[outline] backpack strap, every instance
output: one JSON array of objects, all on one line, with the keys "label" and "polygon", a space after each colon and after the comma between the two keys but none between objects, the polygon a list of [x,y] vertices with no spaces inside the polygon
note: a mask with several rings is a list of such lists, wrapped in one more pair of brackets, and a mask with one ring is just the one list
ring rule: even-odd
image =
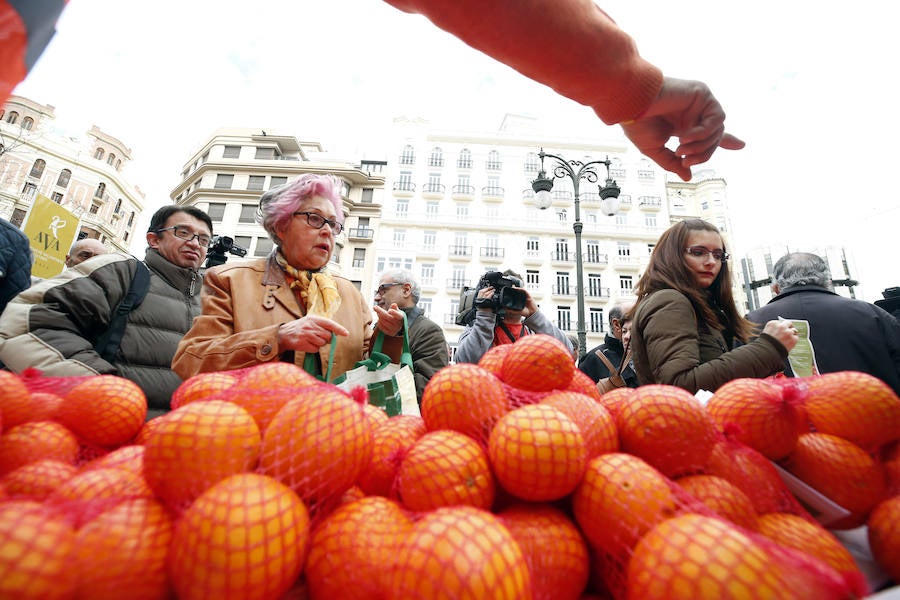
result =
[{"label": "backpack strap", "polygon": [[595,353],[598,357],[604,364],[607,368],[610,376],[618,374],[618,370],[606,356],[600,350],[596,350]]},{"label": "backpack strap", "polygon": [[149,270],[142,261],[136,260],[136,269],[129,290],[112,314],[108,328],[97,340],[94,349],[103,359],[112,364],[114,361],[122,340],[130,312],[141,304],[149,290],[150,278]]}]

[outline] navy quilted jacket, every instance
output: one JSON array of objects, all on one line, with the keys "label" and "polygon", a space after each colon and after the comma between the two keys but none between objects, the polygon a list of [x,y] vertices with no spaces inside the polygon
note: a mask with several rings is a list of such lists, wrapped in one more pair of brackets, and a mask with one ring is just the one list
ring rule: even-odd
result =
[{"label": "navy quilted jacket", "polygon": [[0,314],[11,299],[31,285],[32,252],[26,235],[19,229],[4,219],[0,218]]}]

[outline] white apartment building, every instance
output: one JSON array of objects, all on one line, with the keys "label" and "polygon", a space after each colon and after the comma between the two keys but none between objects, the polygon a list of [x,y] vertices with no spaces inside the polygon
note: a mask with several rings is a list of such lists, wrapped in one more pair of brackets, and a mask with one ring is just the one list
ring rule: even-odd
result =
[{"label": "white apartment building", "polygon": [[[344,231],[337,236],[331,269],[354,282],[364,293],[372,287],[374,252],[381,212],[381,201],[384,188],[385,161],[361,161],[353,163],[328,156],[318,142],[302,141],[294,136],[271,133],[263,129],[226,128],[216,131],[185,164],[181,175],[182,179],[169,195],[176,204],[196,206],[209,214],[213,222],[214,234],[232,238],[234,244],[247,250],[246,259],[268,256],[273,247],[273,242],[256,220],[259,199],[263,192],[306,173],[331,173],[343,182],[342,194],[346,218]],[[241,256],[229,256],[228,261],[241,260]]]},{"label": "white apartment building", "polygon": [[[577,288],[574,187],[569,177],[554,180],[552,205],[546,210],[537,208],[531,185],[541,167],[538,152],[542,149],[571,161],[612,160],[610,175],[621,188],[621,207],[615,216],[602,215],[598,191],[606,176],[604,165],[599,165],[600,182],[579,181],[587,349],[603,342],[609,309],[618,299],[633,299],[633,290],[658,237],[671,224],[666,198],[666,178],[662,170],[623,141],[583,140],[533,131],[521,118],[508,117],[497,132],[442,132],[420,121],[396,120],[394,154],[389,157],[389,173],[379,234],[375,242],[376,272],[397,267],[410,269],[421,279],[423,291],[420,304],[431,318],[442,326],[453,349],[463,328],[455,324],[461,292],[465,286],[475,287],[484,271],[510,269],[520,274],[542,311],[566,333],[577,335]],[[548,176],[552,176],[551,159],[544,166]]]},{"label": "white apartment building", "polygon": [[41,194],[57,202],[80,218],[80,232],[101,242],[113,251],[128,252],[134,236],[144,233],[133,231],[144,207],[144,193],[129,181],[124,169],[131,160],[131,150],[121,141],[93,126],[84,139],[70,137],[54,128],[54,106],[40,104],[20,96],[11,96],[0,110],[0,216],[20,227],[37,194]]}]

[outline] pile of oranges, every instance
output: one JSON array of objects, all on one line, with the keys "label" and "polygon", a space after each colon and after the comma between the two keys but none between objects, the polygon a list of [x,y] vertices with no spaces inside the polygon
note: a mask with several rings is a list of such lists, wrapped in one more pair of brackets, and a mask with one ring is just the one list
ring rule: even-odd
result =
[{"label": "pile of oranges", "polygon": [[111,375],[59,382],[57,395],[14,375],[0,371],[0,597],[33,598],[422,598],[560,599],[595,598],[853,598],[867,594],[867,583],[848,550],[787,490],[775,463],[847,509],[831,529],[868,525],[872,553],[888,576],[900,581],[900,399],[881,381],[859,373],[838,373],[807,380],[736,380],[718,389],[705,406],[685,390],[657,384],[601,394],[575,366],[567,349],[550,336],[534,335],[489,351],[479,364],[454,364],[436,373],[423,393],[420,416],[390,416],[366,403],[361,389],[349,395],[287,363],[274,363],[233,372],[202,374],[184,382],[174,395],[170,414],[147,421],[144,393],[131,382]]}]

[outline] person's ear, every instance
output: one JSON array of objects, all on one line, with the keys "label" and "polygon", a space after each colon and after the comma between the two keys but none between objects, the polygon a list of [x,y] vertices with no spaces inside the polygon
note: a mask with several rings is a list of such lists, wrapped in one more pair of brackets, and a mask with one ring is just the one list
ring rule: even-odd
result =
[{"label": "person's ear", "polygon": [[152,232],[147,232],[146,237],[147,242],[149,247],[153,248],[157,248],[159,244],[159,234]]}]

